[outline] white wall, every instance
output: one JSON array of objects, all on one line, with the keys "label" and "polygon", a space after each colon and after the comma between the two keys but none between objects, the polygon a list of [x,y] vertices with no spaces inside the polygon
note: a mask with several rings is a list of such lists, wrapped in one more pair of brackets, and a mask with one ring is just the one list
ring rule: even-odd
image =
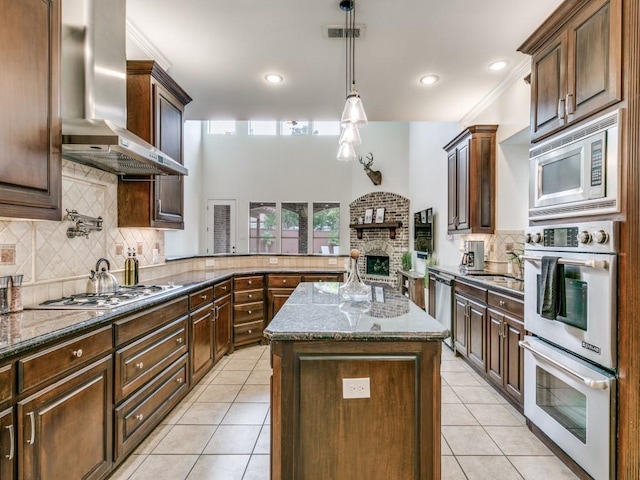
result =
[{"label": "white wall", "polygon": [[[447,192],[448,184],[447,157],[443,147],[460,132],[460,124],[453,122],[442,123],[430,122],[415,122],[410,125],[409,197],[411,201],[410,209],[411,213],[432,207],[435,216],[434,223],[435,234],[434,243],[434,249],[439,265],[455,265],[459,263],[460,257],[457,241],[447,237]],[[424,273],[425,268],[423,260],[416,260],[415,269]],[[410,245],[413,249],[413,238]],[[413,214],[410,220],[413,224]]]},{"label": "white wall", "polygon": [[201,251],[199,234],[204,228],[204,214],[202,210],[200,191],[202,178],[202,127],[200,121],[186,121],[184,127],[184,162],[190,173],[184,179],[184,220],[185,226],[184,230],[172,231],[165,231],[165,255],[170,257],[194,254]]}]

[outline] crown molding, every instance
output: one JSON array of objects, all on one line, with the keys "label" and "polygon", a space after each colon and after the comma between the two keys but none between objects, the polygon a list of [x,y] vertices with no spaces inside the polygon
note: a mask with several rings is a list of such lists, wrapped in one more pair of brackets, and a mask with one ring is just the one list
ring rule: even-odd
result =
[{"label": "crown molding", "polygon": [[167,57],[160,52],[140,30],[140,29],[127,19],[126,22],[126,32],[127,40],[131,41],[135,44],[151,59],[155,61],[166,71],[172,67],[172,64]]},{"label": "crown molding", "polygon": [[463,127],[471,124],[477,116],[498,98],[502,94],[516,82],[522,79],[531,72],[531,61],[528,56],[516,65],[505,79],[498,85],[459,121]]}]

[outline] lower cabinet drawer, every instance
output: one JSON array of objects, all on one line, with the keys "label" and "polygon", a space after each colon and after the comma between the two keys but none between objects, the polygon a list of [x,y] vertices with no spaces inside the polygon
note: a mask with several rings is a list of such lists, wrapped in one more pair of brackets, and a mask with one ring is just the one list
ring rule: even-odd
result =
[{"label": "lower cabinet drawer", "polygon": [[14,382],[15,376],[13,366],[14,365],[11,364],[0,367],[0,409],[2,409],[5,404],[9,405],[14,393]]},{"label": "lower cabinet drawer", "polygon": [[116,404],[142,386],[179,357],[187,352],[187,317],[186,316],[167,325],[153,334],[147,336],[117,351],[115,355],[115,398]]},{"label": "lower cabinet drawer", "polygon": [[187,380],[187,367],[188,355],[185,354],[163,371],[150,383],[115,409],[115,458],[116,462],[132,451],[186,394],[189,388]]},{"label": "lower cabinet drawer", "polygon": [[257,302],[255,303],[251,303],[239,305],[234,305],[234,325],[237,325],[245,323],[254,322],[258,320],[263,320],[264,316],[264,302]]},{"label": "lower cabinet drawer", "polygon": [[259,321],[253,322],[234,326],[234,345],[241,345],[246,343],[250,343],[254,342],[259,341],[263,338],[263,320]]},{"label": "lower cabinet drawer", "polygon": [[110,326],[63,343],[18,361],[19,382],[18,389],[19,393],[40,385],[58,376],[85,364],[91,360],[110,351],[113,344],[112,330]]},{"label": "lower cabinet drawer", "polygon": [[264,298],[264,294],[262,289],[257,290],[253,290],[241,291],[234,290],[234,303],[237,304],[249,302],[253,302],[262,301]]}]

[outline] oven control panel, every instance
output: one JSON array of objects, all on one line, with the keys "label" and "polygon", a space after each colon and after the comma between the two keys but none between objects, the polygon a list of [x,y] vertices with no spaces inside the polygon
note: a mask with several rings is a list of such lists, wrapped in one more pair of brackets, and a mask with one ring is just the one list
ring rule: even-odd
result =
[{"label": "oven control panel", "polygon": [[618,248],[617,239],[618,222],[612,221],[597,221],[571,224],[531,226],[526,229],[524,238],[525,250],[573,251],[587,251],[595,253],[617,253]]}]

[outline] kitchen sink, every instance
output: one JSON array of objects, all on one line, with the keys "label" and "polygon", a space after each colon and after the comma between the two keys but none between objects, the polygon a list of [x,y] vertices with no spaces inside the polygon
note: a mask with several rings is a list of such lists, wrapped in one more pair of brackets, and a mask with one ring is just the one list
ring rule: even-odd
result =
[{"label": "kitchen sink", "polygon": [[481,273],[469,273],[468,276],[472,277],[476,277],[481,280],[500,283],[517,282],[522,281],[521,279],[517,279],[506,275],[500,275]]}]

